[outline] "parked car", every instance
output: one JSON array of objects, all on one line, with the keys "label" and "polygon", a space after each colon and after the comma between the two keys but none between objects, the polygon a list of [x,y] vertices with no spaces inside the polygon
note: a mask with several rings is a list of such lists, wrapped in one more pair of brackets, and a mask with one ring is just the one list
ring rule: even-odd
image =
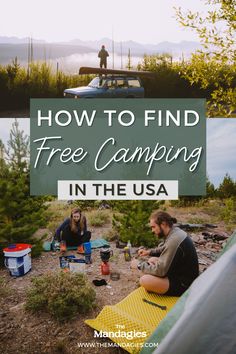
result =
[{"label": "parked car", "polygon": [[97,77],[96,77],[86,86],[81,87],[71,88],[64,90],[64,97],[71,98],[144,98],[144,89],[138,76],[118,75],[102,75]]}]

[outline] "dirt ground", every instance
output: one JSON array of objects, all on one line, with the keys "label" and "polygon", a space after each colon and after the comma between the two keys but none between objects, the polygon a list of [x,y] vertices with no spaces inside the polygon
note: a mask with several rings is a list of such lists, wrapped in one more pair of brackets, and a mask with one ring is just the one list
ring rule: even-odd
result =
[{"label": "dirt ground", "polygon": [[[116,281],[109,280],[109,276],[101,276],[100,271],[101,258],[100,258],[99,249],[93,251],[92,256],[92,265],[86,265],[86,272],[89,280],[96,291],[97,299],[97,307],[85,316],[79,315],[73,320],[64,324],[59,324],[48,315],[44,314],[33,315],[25,310],[24,306],[27,290],[30,286],[32,277],[39,276],[48,272],[59,271],[59,252],[45,252],[38,258],[32,260],[32,270],[26,275],[22,277],[16,278],[11,277],[6,269],[0,269],[0,276],[6,280],[11,290],[10,294],[0,300],[0,336],[1,340],[0,353],[9,354],[13,353],[26,354],[38,354],[45,353],[49,354],[58,353],[97,353],[101,351],[100,347],[89,348],[78,348],[78,343],[85,342],[90,342],[109,343],[109,339],[102,339],[94,338],[94,331],[84,323],[84,319],[95,318],[105,305],[113,305],[120,301],[138,287],[138,271],[130,269],[130,262],[125,261],[122,249],[116,248],[115,242],[110,242],[114,255],[111,259],[110,263],[111,269],[119,271],[120,275],[120,280]],[[213,263],[217,254],[222,247],[223,242],[214,242],[203,240],[202,231],[189,232],[196,246],[199,258],[200,270],[204,271],[209,265]],[[97,228],[90,228],[92,231],[92,239],[102,238],[105,233],[111,229],[111,223],[103,227]],[[177,217],[182,223],[189,219],[189,215],[185,214],[179,209],[171,210],[167,210]],[[126,353],[122,348],[110,348],[102,347],[102,352],[109,354],[112,353]],[[109,285],[97,287],[92,284],[92,279],[97,279],[105,278]],[[223,223],[218,223],[217,231],[225,231]],[[209,217],[203,213],[200,216],[207,220]],[[133,247],[133,256],[137,250]]]}]

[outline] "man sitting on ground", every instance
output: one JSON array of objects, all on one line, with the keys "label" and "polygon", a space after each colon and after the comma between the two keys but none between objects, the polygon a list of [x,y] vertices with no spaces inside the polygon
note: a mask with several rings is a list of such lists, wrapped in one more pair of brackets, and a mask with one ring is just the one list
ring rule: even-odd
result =
[{"label": "man sitting on ground", "polygon": [[199,269],[197,253],[193,243],[191,239],[186,232],[177,227],[172,226],[176,221],[176,219],[172,218],[167,212],[153,212],[150,217],[150,227],[156,236],[164,239],[156,249],[148,250],[142,249],[138,251],[139,256],[152,256],[148,260],[140,262],[136,260],[131,261],[131,268],[138,268],[145,274],[140,277],[140,285],[144,287],[147,291],[173,296],[181,296],[187,289],[199,274]]}]

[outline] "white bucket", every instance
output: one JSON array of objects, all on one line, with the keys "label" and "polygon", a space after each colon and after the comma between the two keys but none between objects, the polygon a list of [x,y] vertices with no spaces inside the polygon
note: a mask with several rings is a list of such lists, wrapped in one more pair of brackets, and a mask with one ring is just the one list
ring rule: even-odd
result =
[{"label": "white bucket", "polygon": [[15,244],[3,249],[4,255],[4,263],[6,267],[9,271],[11,276],[13,276],[17,277],[22,276],[29,272],[31,269],[31,245],[25,244]]}]

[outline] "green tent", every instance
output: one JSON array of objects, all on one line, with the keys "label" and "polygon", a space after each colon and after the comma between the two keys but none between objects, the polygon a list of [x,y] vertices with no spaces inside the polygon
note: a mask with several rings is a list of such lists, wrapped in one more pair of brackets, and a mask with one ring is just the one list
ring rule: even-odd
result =
[{"label": "green tent", "polygon": [[[159,354],[236,354],[236,231],[229,240],[217,261],[213,264],[197,278],[188,290],[184,293],[176,304],[146,342],[140,354],[148,354],[152,353]],[[158,343],[158,347],[155,349],[154,343]]]}]

